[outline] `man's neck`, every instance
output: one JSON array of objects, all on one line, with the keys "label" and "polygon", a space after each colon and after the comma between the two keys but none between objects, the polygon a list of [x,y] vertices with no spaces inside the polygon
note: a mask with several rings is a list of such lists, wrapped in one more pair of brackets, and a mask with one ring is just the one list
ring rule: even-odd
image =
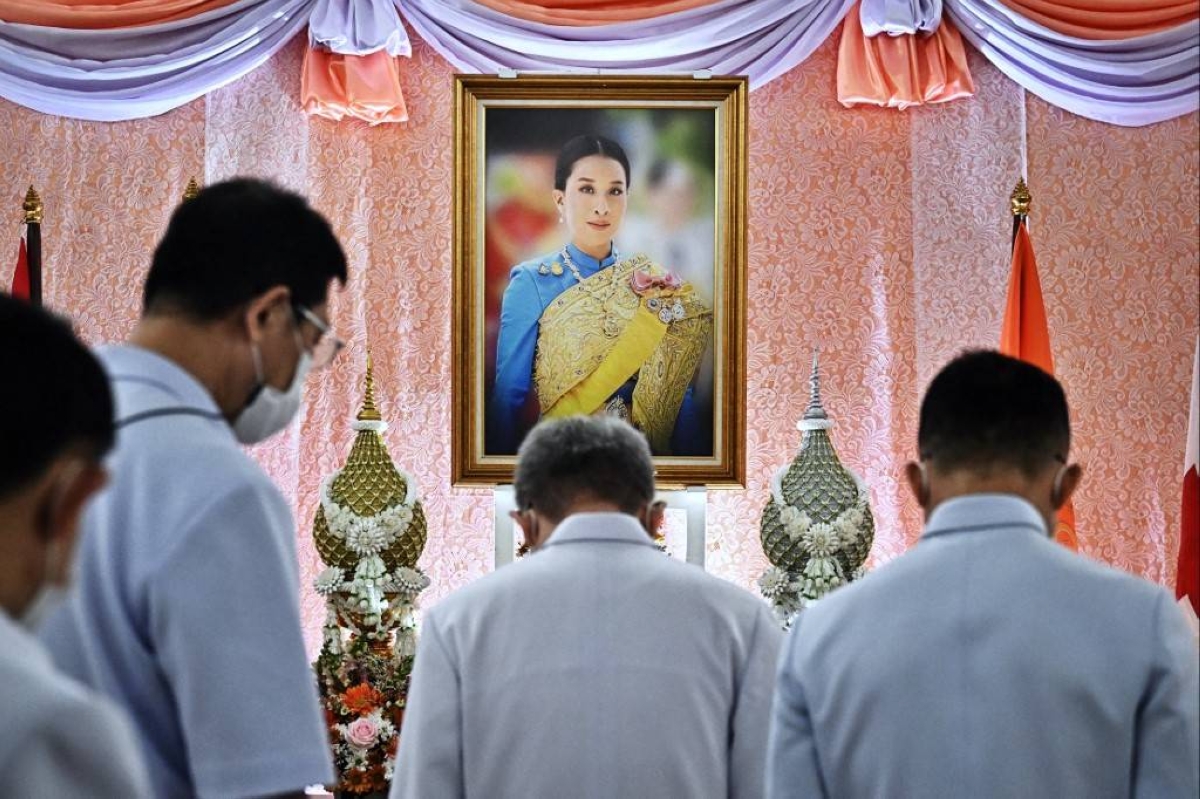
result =
[{"label": "man's neck", "polygon": [[538,546],[545,543],[551,536],[557,527],[573,515],[585,513],[623,513],[617,504],[599,499],[582,498],[571,503],[565,510],[561,519],[552,522],[548,517],[538,514]]},{"label": "man's neck", "polygon": [[1050,492],[1048,484],[1043,485],[1044,480],[1030,478],[1017,470],[1000,470],[982,474],[964,470],[931,476],[929,501],[925,509],[927,519],[938,506],[950,500],[979,494],[1006,494],[1024,499],[1036,508],[1046,521],[1049,529],[1053,529],[1054,509],[1047,504]]},{"label": "man's neck", "polygon": [[129,338],[129,343],[157,354],[173,362],[197,380],[210,394],[226,419],[232,421],[245,406],[247,392],[239,387],[235,358],[242,358],[249,361],[250,355],[237,346],[234,338],[224,329],[229,325],[225,319],[209,322],[194,321],[180,316],[153,315],[143,317]]}]

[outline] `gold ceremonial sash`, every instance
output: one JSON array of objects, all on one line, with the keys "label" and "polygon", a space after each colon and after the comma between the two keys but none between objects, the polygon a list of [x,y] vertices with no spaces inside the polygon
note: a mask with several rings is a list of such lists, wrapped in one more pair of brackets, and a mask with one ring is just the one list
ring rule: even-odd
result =
[{"label": "gold ceremonial sash", "polygon": [[712,325],[712,311],[697,297],[690,283],[677,287],[655,286],[637,294],[629,281],[636,270],[660,277],[666,274],[642,254],[617,263],[563,292],[546,308],[540,319],[533,378],[544,417],[597,413],[621,386],[637,374],[633,397],[632,422],[646,434],[656,455],[667,452],[682,399],[708,344]]}]

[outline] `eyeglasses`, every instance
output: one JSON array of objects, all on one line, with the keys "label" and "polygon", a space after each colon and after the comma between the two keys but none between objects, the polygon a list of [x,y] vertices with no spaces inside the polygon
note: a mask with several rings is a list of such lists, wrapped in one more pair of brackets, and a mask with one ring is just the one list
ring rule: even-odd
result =
[{"label": "eyeglasses", "polygon": [[333,334],[328,324],[306,307],[296,304],[294,308],[298,318],[305,320],[316,328],[320,334],[319,339],[310,351],[313,369],[321,369],[329,365],[345,346],[345,342]]}]

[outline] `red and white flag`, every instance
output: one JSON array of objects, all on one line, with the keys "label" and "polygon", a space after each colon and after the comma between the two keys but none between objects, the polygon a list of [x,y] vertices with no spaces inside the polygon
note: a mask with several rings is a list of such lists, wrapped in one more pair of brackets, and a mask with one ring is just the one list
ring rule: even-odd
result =
[{"label": "red and white flag", "polygon": [[1181,599],[1187,597],[1195,611],[1200,615],[1200,337],[1198,337],[1190,396],[1188,428],[1185,449],[1182,502],[1181,507],[1181,530],[1176,585],[1176,596]]}]

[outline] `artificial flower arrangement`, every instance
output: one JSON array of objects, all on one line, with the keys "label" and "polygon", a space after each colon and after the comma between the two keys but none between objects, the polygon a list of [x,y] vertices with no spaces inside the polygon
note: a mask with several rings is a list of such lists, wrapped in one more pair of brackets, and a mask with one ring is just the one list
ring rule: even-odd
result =
[{"label": "artificial flower arrangement", "polygon": [[814,355],[809,407],[797,426],[803,433],[800,449],[791,463],[780,468],[772,478],[770,498],[761,517],[761,541],[771,565],[757,581],[763,597],[770,602],[783,628],[789,628],[799,612],[835,589],[862,576],[874,536],[874,523],[869,504],[869,493],[861,478],[840,463],[829,436],[832,423],[824,409],[820,397],[818,362]]},{"label": "artificial flower arrangement", "polygon": [[414,614],[417,596],[430,582],[418,569],[400,567],[390,574],[377,554],[361,560],[352,579],[346,580],[340,568],[330,567],[317,576],[316,589],[325,596],[328,608],[322,649],[314,665],[333,750],[340,792],[358,795],[387,791],[392,777],[416,643]]},{"label": "artificial flower arrangement", "polygon": [[416,614],[418,596],[430,583],[416,565],[427,537],[427,524],[413,477],[394,466],[381,434],[388,428],[374,404],[372,366],[368,359],[363,407],[351,427],[357,432],[346,466],[323,481],[313,531],[317,550],[328,567],[315,579],[315,589],[325,600],[327,612],[321,651],[314,665],[338,774],[338,796],[385,796],[393,776],[410,675],[416,650]]}]

